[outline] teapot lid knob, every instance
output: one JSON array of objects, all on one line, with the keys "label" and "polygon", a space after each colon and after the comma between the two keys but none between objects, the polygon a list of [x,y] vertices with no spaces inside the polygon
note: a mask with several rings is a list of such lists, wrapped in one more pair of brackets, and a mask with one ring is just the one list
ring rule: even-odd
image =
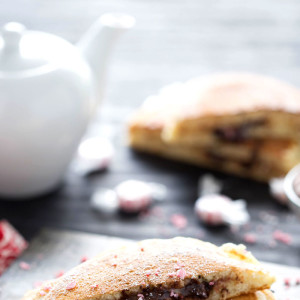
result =
[{"label": "teapot lid knob", "polygon": [[19,43],[21,39],[22,36],[26,30],[26,27],[23,25],[19,23],[15,22],[10,22],[6,24],[5,24],[2,29],[1,31],[4,42],[4,46],[11,51],[13,48],[18,49]]}]

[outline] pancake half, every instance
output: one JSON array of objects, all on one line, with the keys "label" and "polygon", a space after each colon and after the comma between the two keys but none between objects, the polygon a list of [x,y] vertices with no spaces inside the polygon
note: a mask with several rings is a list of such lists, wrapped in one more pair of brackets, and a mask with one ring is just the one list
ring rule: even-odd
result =
[{"label": "pancake half", "polygon": [[[45,284],[38,289],[28,293],[22,300],[53,300],[89,300],[130,300],[193,299],[222,300],[226,299],[243,300],[271,300],[271,293],[269,297],[267,291],[275,280],[242,245],[226,244],[220,247],[196,239],[179,237],[174,239],[164,240],[156,239],[144,241],[112,251],[107,251],[69,271],[63,276]],[[259,299],[259,294],[267,296]]]},{"label": "pancake half", "polygon": [[129,126],[129,142],[130,146],[140,151],[147,152],[171,159],[189,163],[225,172],[234,174],[239,176],[252,178],[261,181],[267,181],[271,178],[284,176],[293,166],[300,162],[300,147],[298,143],[290,140],[260,140],[242,141],[233,143],[224,141],[216,141],[206,140],[201,143],[196,145],[188,144],[171,144],[162,139],[162,133],[169,116],[168,114],[164,115],[160,109],[158,114],[153,110],[143,106],[131,119]]},{"label": "pancake half", "polygon": [[[300,90],[282,81],[270,77],[247,73],[221,73],[193,79],[181,85],[179,95],[173,103],[172,116],[164,128],[163,136],[168,142],[190,144],[200,144],[204,141],[224,140],[233,142],[250,139],[289,139],[300,140]],[[168,93],[161,93],[156,96],[158,102],[171,102],[170,98],[174,97],[171,86]],[[182,98],[180,102],[178,97]]]}]

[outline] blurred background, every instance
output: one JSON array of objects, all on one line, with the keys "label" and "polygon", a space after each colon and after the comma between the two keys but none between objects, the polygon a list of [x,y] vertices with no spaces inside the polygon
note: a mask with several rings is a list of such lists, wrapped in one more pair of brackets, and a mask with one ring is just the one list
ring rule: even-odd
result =
[{"label": "blurred background", "polygon": [[132,14],[137,19],[137,26],[122,39],[115,50],[110,70],[110,79],[106,95],[109,100],[108,105],[138,106],[147,96],[156,92],[163,85],[220,70],[248,70],[272,75],[299,85],[300,43],[299,39],[300,5],[299,1],[293,0],[282,1],[278,0],[257,0],[244,2],[231,0],[215,0],[211,1],[197,0],[163,0],[140,1],[128,0],[35,0],[1,0],[0,19],[2,24],[14,20],[24,23],[30,29],[50,32],[75,43],[100,14],[107,12],[118,11]]}]

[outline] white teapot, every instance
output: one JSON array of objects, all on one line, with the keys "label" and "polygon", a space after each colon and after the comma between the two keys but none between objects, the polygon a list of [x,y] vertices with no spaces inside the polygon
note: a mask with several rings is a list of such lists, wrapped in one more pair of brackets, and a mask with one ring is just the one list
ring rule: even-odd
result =
[{"label": "white teapot", "polygon": [[59,37],[46,33],[28,30],[22,25],[18,23],[9,23],[4,26],[0,35],[0,196],[12,198],[27,198],[45,193],[56,187],[63,178],[75,151],[86,128],[93,115],[96,106],[102,96],[107,59],[115,40],[121,32],[133,26],[135,21],[132,16],[117,14],[105,14],[92,26],[79,42],[77,47]]}]

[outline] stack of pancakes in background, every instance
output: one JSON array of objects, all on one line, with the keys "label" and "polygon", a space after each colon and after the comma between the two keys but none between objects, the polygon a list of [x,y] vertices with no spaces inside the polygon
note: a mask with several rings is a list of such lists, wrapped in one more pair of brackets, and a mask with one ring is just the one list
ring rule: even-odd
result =
[{"label": "stack of pancakes in background", "polygon": [[244,73],[222,73],[193,79],[185,83],[178,83],[165,87],[157,95],[149,97],[131,119],[129,125],[129,143],[135,149],[217,170],[255,179],[261,181],[267,181],[271,178],[284,176],[293,166],[300,162],[300,90],[284,82],[272,78],[254,74]]}]

